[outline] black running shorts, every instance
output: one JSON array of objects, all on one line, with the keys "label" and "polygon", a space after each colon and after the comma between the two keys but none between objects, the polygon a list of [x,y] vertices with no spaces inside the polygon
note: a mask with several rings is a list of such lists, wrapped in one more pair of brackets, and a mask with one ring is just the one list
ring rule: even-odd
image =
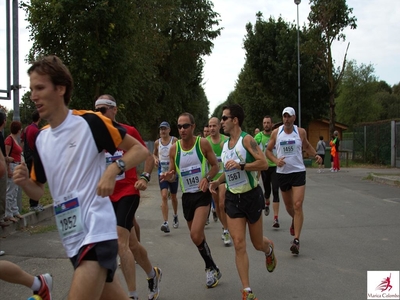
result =
[{"label": "black running shorts", "polygon": [[206,192],[202,192],[202,191],[194,193],[183,193],[182,196],[182,206],[185,220],[189,222],[193,220],[195,211],[198,207],[205,206],[209,206],[211,203],[212,198],[211,193],[207,190]]},{"label": "black running shorts", "polygon": [[286,174],[277,173],[278,177],[279,186],[281,190],[281,191],[285,192],[290,190],[293,187],[306,185],[306,173],[307,172],[303,171],[302,172],[298,172]]},{"label": "black running shorts", "polygon": [[133,219],[140,202],[140,196],[136,194],[137,195],[130,195],[122,197],[119,201],[113,202],[112,203],[116,217],[118,226],[125,228],[129,231],[130,231],[133,226]]},{"label": "black running shorts", "polygon": [[112,282],[117,266],[118,242],[115,238],[115,240],[109,240],[96,243],[92,244],[85,245],[81,247],[77,255],[69,259],[76,270],[80,264],[83,260],[98,261],[99,265],[107,270],[106,282]]},{"label": "black running shorts", "polygon": [[247,192],[239,194],[234,194],[227,190],[225,197],[225,211],[230,218],[246,218],[251,225],[258,221],[265,206],[264,199],[261,187],[257,185],[257,187]]}]

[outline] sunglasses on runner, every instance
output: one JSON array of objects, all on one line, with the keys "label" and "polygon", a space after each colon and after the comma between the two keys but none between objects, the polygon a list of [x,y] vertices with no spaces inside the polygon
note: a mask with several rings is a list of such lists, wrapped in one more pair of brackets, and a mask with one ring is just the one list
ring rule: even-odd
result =
[{"label": "sunglasses on runner", "polygon": [[186,123],[184,124],[178,124],[177,126],[179,130],[183,128],[183,129],[187,129],[192,126],[192,124]]},{"label": "sunglasses on runner", "polygon": [[100,113],[104,114],[106,113],[108,109],[113,108],[111,107],[104,107],[106,106],[98,108],[97,108],[93,111],[98,112],[102,112]]},{"label": "sunglasses on runner", "polygon": [[226,116],[224,115],[220,118],[224,121],[225,121],[229,119],[229,118],[233,118],[230,116]]}]

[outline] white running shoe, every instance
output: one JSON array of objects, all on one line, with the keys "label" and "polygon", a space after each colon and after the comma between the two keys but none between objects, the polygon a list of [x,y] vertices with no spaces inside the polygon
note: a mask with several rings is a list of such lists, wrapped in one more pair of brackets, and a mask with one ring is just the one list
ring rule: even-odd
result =
[{"label": "white running shoe", "polygon": [[170,228],[169,227],[168,222],[164,222],[161,227],[161,231],[166,232],[164,233],[168,233],[170,232]]},{"label": "white running shoe", "polygon": [[223,240],[225,246],[230,246],[232,243],[230,234],[228,230],[226,230],[225,232],[224,230],[223,237],[224,237]]}]

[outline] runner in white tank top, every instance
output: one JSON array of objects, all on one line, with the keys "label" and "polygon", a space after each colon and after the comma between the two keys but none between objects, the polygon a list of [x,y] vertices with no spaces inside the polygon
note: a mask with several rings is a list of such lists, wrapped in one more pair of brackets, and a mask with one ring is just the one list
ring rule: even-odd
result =
[{"label": "runner in white tank top", "polygon": [[170,150],[173,144],[177,141],[176,137],[170,135],[171,130],[170,125],[167,121],[162,121],[159,126],[159,130],[160,138],[155,141],[154,149],[153,156],[154,154],[155,163],[158,168],[158,174],[159,184],[162,201],[161,207],[163,222],[160,228],[164,233],[169,233],[170,229],[168,221],[169,212],[168,201],[169,195],[170,195],[173,212],[173,228],[179,228],[179,223],[177,211],[178,207],[177,193],[178,187],[178,181],[171,182],[165,181],[160,183],[160,176],[161,174],[169,171],[170,157]]},{"label": "runner in white tank top", "polygon": [[302,156],[302,140],[299,134],[298,126],[293,125],[293,131],[290,133],[286,133],[284,130],[284,125],[281,125],[278,129],[276,140],[275,144],[277,152],[277,157],[285,157],[285,163],[281,166],[277,166],[277,173],[287,174],[289,173],[305,171],[305,168]]},{"label": "runner in white tank top", "polygon": [[[318,155],[307,139],[307,135],[305,130],[293,124],[296,119],[295,110],[291,107],[287,107],[282,111],[283,121],[283,125],[273,131],[265,153],[267,157],[277,165],[277,174],[282,196],[287,210],[292,219],[292,224],[290,228],[290,233],[294,238],[290,249],[293,254],[299,254],[299,249],[300,245],[299,240],[304,218],[302,205],[303,206],[305,191],[305,183],[306,175],[302,152],[304,150],[310,155],[315,157],[318,164],[322,161],[321,157]],[[273,151],[274,145],[277,149],[277,156],[274,156]]]}]

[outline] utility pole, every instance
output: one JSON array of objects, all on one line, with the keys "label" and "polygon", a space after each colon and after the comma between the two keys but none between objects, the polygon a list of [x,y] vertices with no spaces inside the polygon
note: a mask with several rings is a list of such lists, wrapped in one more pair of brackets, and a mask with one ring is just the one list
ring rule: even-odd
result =
[{"label": "utility pole", "polygon": [[19,99],[20,95],[19,94],[19,90],[21,86],[19,82],[19,38],[18,15],[18,0],[13,0],[13,84],[11,85],[11,89],[13,92],[13,120],[20,121]]},{"label": "utility pole", "polygon": [[298,126],[301,127],[301,94],[300,75],[300,48],[299,50],[300,45],[299,32],[300,31],[299,24],[299,5],[301,2],[301,0],[294,0],[294,1],[297,6],[297,46],[298,66],[298,115]]}]

